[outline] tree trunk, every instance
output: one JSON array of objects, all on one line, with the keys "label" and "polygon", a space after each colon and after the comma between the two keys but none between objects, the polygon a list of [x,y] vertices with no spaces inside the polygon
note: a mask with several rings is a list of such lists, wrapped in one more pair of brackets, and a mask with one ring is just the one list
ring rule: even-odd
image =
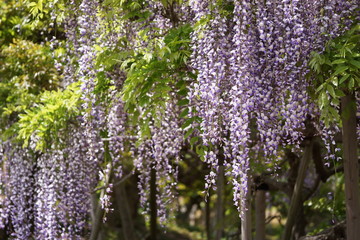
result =
[{"label": "tree trunk", "polygon": [[262,190],[258,190],[256,191],[255,202],[255,240],[265,240],[265,220],[266,214],[265,216],[266,204],[266,197],[265,195],[266,191]]},{"label": "tree trunk", "polygon": [[223,231],[224,213],[224,200],[223,202],[224,194],[224,166],[221,164],[219,167],[218,173],[217,186],[217,195],[216,214],[216,226],[215,231],[216,231],[215,235],[215,239],[217,240],[221,240]]},{"label": "tree trunk", "polygon": [[116,202],[119,210],[123,232],[123,234],[124,240],[137,240],[134,230],[133,220],[130,212],[130,208],[128,202],[128,200],[125,188],[124,183],[122,183],[118,185],[120,186],[115,187]]},{"label": "tree trunk", "polygon": [[156,197],[157,193],[156,188],[156,170],[153,165],[151,169],[150,186],[150,240],[156,240],[157,238],[157,201]]},{"label": "tree trunk", "polygon": [[[102,208],[100,202],[97,200],[96,193],[93,193],[92,196],[93,211],[92,216],[92,228],[91,233],[90,240],[98,240],[99,238],[102,222],[103,217],[105,212]],[[103,198],[106,193],[106,189],[111,181],[112,171],[112,170],[111,166],[109,170],[108,168],[107,174],[105,176],[105,180],[104,184],[105,188],[101,189],[100,195],[100,199]],[[105,149],[104,155],[105,161],[111,161],[111,157],[109,152],[109,148],[108,146],[109,144],[106,140],[104,143],[104,151]]]},{"label": "tree trunk", "polygon": [[244,240],[251,240],[252,238],[251,211],[251,204],[250,200],[251,194],[251,178],[249,175],[248,180],[248,190],[246,196],[245,195],[246,207],[248,209],[245,209],[243,218],[241,221],[241,239]]},{"label": "tree trunk", "polygon": [[296,181],[292,195],[288,214],[284,232],[282,240],[287,240],[291,239],[292,234],[292,230],[295,223],[295,221],[298,216],[300,206],[302,203],[302,196],[301,196],[303,184],[306,173],[307,168],[311,158],[312,148],[312,141],[314,140],[307,140],[303,157],[301,160],[299,169]]},{"label": "tree trunk", "polygon": [[98,202],[98,200],[96,194],[92,194],[92,207],[93,209],[92,224],[90,240],[97,240],[101,229],[102,217],[104,213],[104,210],[103,210]]},{"label": "tree trunk", "polygon": [[356,103],[354,95],[347,95],[341,99],[342,112],[343,138],[343,154],[344,166],[346,206],[346,232],[348,240],[352,240],[359,239],[360,233],[360,217],[359,184],[359,167],[357,153],[356,116]]},{"label": "tree trunk", "polygon": [[210,215],[211,211],[210,204],[211,196],[211,192],[209,188],[209,194],[206,200],[205,205],[206,203],[206,208],[205,212],[206,216],[205,215],[206,220],[205,218],[206,230],[207,240],[211,240],[212,238],[211,230],[210,225],[211,225],[210,220]]},{"label": "tree trunk", "polygon": [[304,199],[302,196],[302,202],[303,203],[299,204],[298,215],[296,216],[298,216],[295,222],[293,233],[293,239],[298,239],[306,234],[306,232],[305,230],[307,222],[306,217],[304,213],[304,209],[303,204]]}]

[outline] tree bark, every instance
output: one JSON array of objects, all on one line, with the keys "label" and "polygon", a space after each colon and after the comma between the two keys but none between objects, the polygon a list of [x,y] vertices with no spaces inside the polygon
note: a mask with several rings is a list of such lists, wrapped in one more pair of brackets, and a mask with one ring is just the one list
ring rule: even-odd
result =
[{"label": "tree bark", "polygon": [[206,230],[207,240],[211,240],[212,238],[211,230],[210,225],[211,225],[210,220],[210,216],[211,210],[210,206],[211,196],[211,192],[209,189],[209,194],[206,200],[206,208],[205,212],[206,216],[204,217],[206,217],[205,222],[206,226]]},{"label": "tree bark", "polygon": [[224,200],[223,202],[224,194],[224,166],[220,164],[218,172],[217,187],[217,195],[216,214],[216,219],[215,238],[217,240],[221,240],[223,231],[224,213]]},{"label": "tree bark", "polygon": [[136,240],[137,238],[135,234],[134,229],[133,220],[130,212],[130,208],[128,202],[128,200],[125,188],[124,183],[122,183],[115,187],[116,202],[119,210],[123,232],[123,234],[124,240]]},{"label": "tree bark", "polygon": [[356,120],[356,103],[354,95],[349,95],[342,97],[341,102],[342,111],[343,139],[343,154],[344,166],[346,206],[346,232],[348,240],[354,240],[359,239],[360,233],[360,212],[359,189],[359,166],[357,152]]},{"label": "tree bark", "polygon": [[251,193],[251,178],[249,175],[248,180],[248,190],[245,197],[246,205],[247,209],[245,209],[243,218],[241,221],[241,239],[244,240],[251,240],[252,238],[251,216],[251,205],[250,201]]},{"label": "tree bark", "polygon": [[346,226],[345,225],[345,221],[341,221],[343,222],[337,223],[337,224],[332,226],[316,235],[312,236],[305,236],[298,239],[300,240],[344,240],[346,239],[345,234],[345,230]]},{"label": "tree bark", "polygon": [[89,239],[92,240],[97,240],[101,229],[102,219],[103,213],[104,215],[104,210],[103,210],[98,202],[98,200],[96,194],[92,194],[92,205],[93,211],[92,222],[91,235]]},{"label": "tree bark", "polygon": [[[92,203],[93,207],[92,220],[92,226],[90,240],[98,240],[99,238],[102,222],[103,217],[105,212],[102,208],[100,203],[97,199],[96,194],[96,192],[92,194]],[[105,176],[104,188],[101,189],[100,195],[100,199],[103,198],[106,193],[106,189],[111,181],[112,171],[112,167],[109,168]],[[111,159],[109,151],[108,142],[106,142],[108,141],[104,142],[104,147],[105,151],[104,153],[104,157],[106,161],[111,161]]]},{"label": "tree bark", "polygon": [[293,239],[298,239],[306,234],[305,229],[307,222],[306,217],[304,213],[304,209],[303,205],[304,199],[304,194],[302,194],[302,200],[300,205],[299,203],[299,207],[297,216],[294,227],[293,228]]},{"label": "tree bark", "polygon": [[156,186],[156,170],[153,165],[151,169],[150,184],[150,240],[156,240],[157,238],[157,201],[156,197],[157,193]]},{"label": "tree bark", "polygon": [[296,218],[297,218],[300,205],[302,202],[302,196],[301,196],[303,184],[306,173],[307,168],[311,158],[312,148],[312,141],[314,140],[306,140],[307,141],[305,144],[305,149],[303,157],[301,160],[296,181],[291,199],[288,215],[285,227],[284,233],[282,238],[283,240],[287,240],[291,239],[293,226],[294,226]]},{"label": "tree bark", "polygon": [[255,200],[255,240],[265,240],[265,222],[266,214],[265,216],[266,204],[266,197],[265,195],[266,191],[262,190],[258,190],[256,191]]}]

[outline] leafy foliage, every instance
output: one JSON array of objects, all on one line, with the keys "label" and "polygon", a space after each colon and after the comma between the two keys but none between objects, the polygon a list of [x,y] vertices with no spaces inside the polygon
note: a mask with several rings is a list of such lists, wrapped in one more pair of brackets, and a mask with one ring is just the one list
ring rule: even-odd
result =
[{"label": "leafy foliage", "polygon": [[75,117],[79,116],[79,107],[81,103],[80,99],[81,93],[79,83],[73,83],[64,90],[45,91],[40,97],[40,102],[30,109],[25,110],[25,114],[19,114],[20,119],[18,125],[18,139],[23,140],[25,148],[30,142],[36,150],[44,150],[51,147],[52,144],[57,144],[60,136],[61,136],[61,132],[66,131],[70,122],[75,120]]},{"label": "leafy foliage", "polygon": [[[322,53],[313,53],[310,64],[317,81],[304,84],[302,72],[308,72],[309,51],[323,47],[322,29],[327,26],[335,35],[340,22],[349,20],[350,12],[338,13],[340,8],[352,5],[350,1],[334,10],[331,4],[306,1],[197,1],[169,0],[164,1],[96,0],[67,1],[63,0],[6,0],[0,4],[0,115],[0,124],[6,144],[0,143],[0,155],[5,171],[18,172],[8,185],[0,173],[1,186],[11,204],[27,210],[27,214],[48,212],[49,216],[36,216],[20,227],[13,225],[15,232],[27,227],[29,235],[46,230],[38,239],[77,239],[85,236],[89,228],[85,222],[90,223],[88,199],[98,184],[100,192],[100,202],[106,213],[111,211],[113,184],[128,171],[137,172],[140,202],[145,208],[149,197],[150,170],[156,169],[156,197],[158,218],[165,222],[169,210],[165,207],[175,196],[173,192],[177,183],[188,210],[184,211],[184,223],[195,202],[204,208],[202,185],[210,195],[208,207],[215,207],[214,200],[220,197],[208,186],[217,186],[219,166],[226,165],[226,175],[234,185],[233,189],[235,206],[226,210],[226,225],[237,231],[238,223],[238,211],[246,211],[245,193],[258,186],[247,184],[252,177],[276,175],[278,185],[292,185],[292,178],[296,178],[297,158],[287,159],[286,151],[301,155],[302,142],[306,136],[308,115],[319,117],[305,88],[317,86],[313,93],[322,111],[321,119],[328,125],[334,120],[339,122],[339,101],[342,96],[359,89],[359,29],[358,25],[344,35],[330,41]],[[306,201],[307,208],[329,214],[332,201],[321,196]],[[24,182],[34,193],[34,198],[24,204],[24,196],[15,184]],[[273,192],[272,203],[279,201],[278,212],[284,216],[286,206],[283,195]],[[8,209],[14,215],[23,213],[14,208]],[[281,159],[281,171],[273,170]],[[342,214],[343,206],[339,204],[337,214]],[[337,11],[338,17],[332,17],[330,10]],[[310,180],[320,176],[308,173]],[[313,9],[307,9],[310,3],[315,5]],[[225,195],[230,196],[228,185]],[[10,225],[17,221],[9,218]],[[66,49],[53,47],[66,45]],[[223,202],[228,205],[231,197]],[[14,141],[7,141],[10,135]]]},{"label": "leafy foliage", "polygon": [[[170,30],[163,40],[158,39],[154,49],[138,53],[122,62],[121,68],[126,72],[127,76],[123,90],[123,98],[126,103],[126,107],[130,113],[134,113],[134,121],[138,122],[138,115],[145,116],[149,114],[155,119],[159,120],[157,116],[159,111],[161,112],[165,109],[165,104],[170,98],[171,93],[176,92],[179,98],[179,105],[184,105],[183,100],[180,99],[187,95],[186,87],[188,83],[186,82],[193,76],[189,71],[186,64],[190,54],[190,34],[192,30],[190,25],[188,24]],[[144,121],[141,125],[145,127],[148,124]],[[183,117],[187,114],[183,112]]]},{"label": "leafy foliage", "polygon": [[[13,39],[13,42],[3,48],[0,53],[0,113],[2,117],[1,119],[0,126],[4,127],[17,121],[17,115],[30,107],[39,99],[38,95],[46,90],[52,90],[57,88],[60,78],[58,71],[54,68],[54,58],[49,46],[37,44],[27,40]],[[11,134],[14,129],[10,128],[6,130],[6,135]]]},{"label": "leafy foliage", "polygon": [[1,15],[0,22],[0,45],[7,44],[16,36],[21,34],[24,37],[32,35],[31,28],[30,28],[27,16],[28,16],[24,6],[23,1],[7,0],[0,2],[0,17]]},{"label": "leafy foliage", "polygon": [[360,85],[360,25],[357,25],[343,35],[328,42],[323,53],[312,53],[312,59],[309,63],[316,77],[316,94],[319,106],[322,112],[321,117],[328,126],[331,121],[340,122],[340,117],[338,111],[340,103],[340,98],[359,89]]}]

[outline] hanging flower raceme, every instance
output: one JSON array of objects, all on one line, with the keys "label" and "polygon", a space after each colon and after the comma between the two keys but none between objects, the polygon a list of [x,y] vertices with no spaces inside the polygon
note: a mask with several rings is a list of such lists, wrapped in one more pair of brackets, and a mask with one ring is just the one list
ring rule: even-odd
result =
[{"label": "hanging flower raceme", "polygon": [[[1,195],[0,202],[0,228],[3,230],[8,222],[8,213],[9,207],[8,209],[9,202],[7,189],[2,187],[0,189],[0,197]],[[10,152],[11,146],[12,145],[4,141],[0,141],[0,167],[1,165],[3,170],[5,165],[6,166],[7,162],[6,161],[8,152],[9,154]],[[0,186],[6,186],[7,181],[8,177],[7,171],[2,170],[1,172],[0,170]]]},{"label": "hanging flower raceme", "polygon": [[126,114],[124,110],[124,105],[121,99],[117,96],[116,96],[114,91],[112,98],[111,104],[112,103],[109,113],[107,117],[108,119],[107,123],[109,147],[109,151],[111,156],[113,169],[114,174],[116,178],[120,179],[122,176],[122,168],[121,159],[125,149],[126,131]]},{"label": "hanging flower raceme", "polygon": [[89,219],[91,202],[90,201],[93,190],[97,182],[96,174],[98,170],[97,162],[88,161],[87,154],[88,144],[83,127],[73,127],[68,134],[69,136],[66,141],[66,146],[63,151],[64,161],[60,163],[60,174],[63,182],[62,185],[63,192],[60,198],[59,208],[63,213],[60,219],[61,225],[61,237],[78,238],[84,235],[89,229],[89,222],[86,220]]},{"label": "hanging flower raceme", "polygon": [[[308,66],[311,52],[321,50],[328,39],[338,36],[351,24],[354,18],[350,16],[356,8],[356,1],[330,1],[326,3],[318,1],[301,1],[295,0],[273,1],[247,0],[229,2],[234,5],[231,21],[226,19],[211,1],[201,1],[191,2],[199,27],[194,31],[192,39],[193,53],[191,63],[197,74],[197,81],[192,84],[189,95],[190,102],[196,108],[198,116],[202,119],[200,136],[205,145],[216,145],[224,148],[224,152],[234,182],[234,200],[239,210],[246,209],[244,198],[248,185],[249,155],[251,151],[266,158],[268,162],[277,155],[282,146],[299,146],[304,139],[305,123],[308,118],[318,119],[316,107],[307,93],[310,83],[307,77],[309,70]],[[218,165],[218,152],[212,150],[204,153],[205,161],[215,170]],[[213,171],[207,178],[208,184],[214,183],[216,175]]]},{"label": "hanging flower raceme", "polygon": [[67,41],[66,42],[66,47],[67,53],[64,58],[65,58],[64,70],[63,71],[64,78],[61,85],[65,87],[77,80],[76,71],[76,65],[73,60],[73,59],[81,55],[77,52],[79,49],[79,44],[77,34],[78,26],[77,15],[76,17],[77,8],[76,3],[72,0],[71,0],[68,5],[69,12],[69,16],[65,19],[64,24],[65,33]]},{"label": "hanging flower raceme", "polygon": [[[208,24],[202,25],[192,33],[192,52],[191,66],[197,75],[197,81],[190,87],[188,96],[191,106],[196,109],[198,117],[202,119],[200,126],[201,131],[200,135],[204,144],[208,148],[204,155],[204,161],[211,167],[211,173],[206,176],[206,189],[214,186],[218,164],[219,146],[223,145],[224,135],[224,124],[226,121],[227,112],[226,93],[230,85],[229,82],[230,75],[229,68],[229,62],[231,46],[231,37],[228,21],[216,10],[212,12],[207,8],[214,2],[202,1],[191,2],[195,17],[198,21],[208,19]],[[213,13],[211,18],[210,13]]]},{"label": "hanging flower raceme", "polygon": [[231,73],[231,88],[229,92],[229,111],[227,124],[226,128],[229,133],[229,137],[226,143],[226,157],[231,170],[231,176],[233,180],[234,198],[234,202],[240,212],[240,216],[243,216],[244,210],[247,208],[244,197],[248,190],[249,151],[250,135],[250,115],[254,108],[253,96],[257,87],[252,85],[256,84],[259,61],[256,58],[256,44],[255,29],[251,23],[254,21],[254,16],[251,11],[252,5],[251,1],[243,1],[235,4],[234,11],[234,21],[236,24],[234,27],[233,46],[230,65]]},{"label": "hanging flower raceme", "polygon": [[171,102],[167,102],[165,112],[159,116],[160,120],[159,126],[155,124],[154,121],[150,121],[150,126],[151,136],[140,144],[137,150],[137,157],[134,163],[136,168],[140,173],[138,186],[140,194],[140,201],[146,213],[150,211],[148,202],[150,195],[149,183],[151,178],[149,169],[154,169],[156,172],[157,200],[157,215],[159,216],[161,224],[165,224],[168,218],[168,213],[167,209],[171,206],[175,197],[175,189],[177,181],[179,157],[180,157],[180,151],[183,145],[183,135],[178,117],[179,111],[178,106]]},{"label": "hanging flower raceme", "polygon": [[2,167],[3,165],[1,176],[2,184],[1,188],[3,192],[1,209],[2,227],[4,227],[10,223],[12,227],[11,236],[17,239],[25,240],[31,238],[34,225],[34,203],[36,198],[35,195],[35,180],[33,174],[36,168],[34,160],[29,151],[9,142],[2,142]]},{"label": "hanging flower raceme", "polygon": [[[79,239],[90,229],[87,220],[89,217],[90,201],[92,192],[96,183],[96,177],[97,165],[87,159],[86,150],[88,147],[83,129],[80,127],[73,126],[69,128],[70,133],[59,140],[59,144],[38,155],[34,160],[34,167],[30,175],[34,180],[34,191],[32,192],[34,200],[33,206],[34,224],[34,229],[32,234],[36,235],[38,239]],[[25,162],[26,158],[21,160]]]},{"label": "hanging flower raceme", "polygon": [[[148,0],[131,6],[123,2],[114,15],[105,13],[108,6],[96,0],[70,1],[67,7],[69,13],[64,23],[67,51],[66,62],[64,66],[62,87],[81,80],[81,111],[84,115],[72,118],[66,130],[59,132],[59,143],[53,144],[42,152],[34,151],[37,139],[31,138],[30,148],[22,148],[14,143],[0,141],[0,158],[2,169],[0,176],[0,227],[10,229],[13,238],[21,239],[79,239],[85,236],[89,229],[89,214],[91,194],[98,182],[104,183],[100,203],[106,212],[111,210],[112,175],[119,179],[122,175],[122,159],[129,145],[128,126],[128,116],[125,110],[126,102],[119,97],[126,78],[125,68],[144,70],[143,78],[134,77],[132,81],[143,81],[145,86],[142,95],[144,102],[155,95],[164,112],[156,112],[157,117],[146,115],[143,122],[149,122],[148,137],[141,140],[146,133],[139,131],[140,146],[131,150],[137,155],[134,164],[139,173],[140,200],[145,211],[149,211],[149,186],[151,169],[156,171],[157,199],[158,215],[164,224],[168,213],[167,208],[175,196],[174,192],[183,137],[179,115],[180,107],[174,103],[180,95],[173,92],[173,83],[185,79],[179,71],[191,68],[196,77],[188,89],[189,115],[202,120],[192,134],[199,134],[204,160],[211,169],[206,178],[206,190],[215,186],[219,166],[225,164],[233,184],[234,202],[242,216],[247,208],[245,199],[251,174],[250,157],[254,156],[269,163],[287,146],[300,152],[300,144],[304,139],[307,119],[319,119],[318,109],[307,94],[312,82],[307,79],[309,61],[312,51],[322,52],[327,41],[344,33],[354,21],[359,20],[359,0],[331,0],[327,1],[293,0],[194,1],[175,1],[171,4]],[[320,122],[316,126],[329,153],[328,159],[336,159],[334,135],[341,130],[337,127],[327,128]],[[190,28],[181,28],[184,21],[194,27],[191,37],[192,53],[190,63],[186,66],[186,57],[181,58],[181,64],[170,58],[176,58],[177,45],[181,43],[181,54],[187,55],[187,39],[177,40],[177,31],[184,35]],[[155,58],[177,66],[159,77],[161,84],[157,82],[158,73],[151,63]],[[99,61],[99,51],[114,53],[109,61]],[[168,89],[165,96],[150,91],[156,87]],[[101,165],[107,165],[98,177]],[[140,112],[154,112],[139,108]],[[169,43],[164,40],[173,38],[173,42]],[[186,84],[191,81],[187,74]],[[113,18],[109,23],[106,17]]]}]

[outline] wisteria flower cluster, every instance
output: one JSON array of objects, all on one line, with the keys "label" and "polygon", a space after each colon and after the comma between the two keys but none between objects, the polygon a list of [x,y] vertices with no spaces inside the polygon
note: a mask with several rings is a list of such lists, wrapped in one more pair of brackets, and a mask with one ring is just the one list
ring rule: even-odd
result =
[{"label": "wisteria flower cluster", "polygon": [[[129,103],[122,98],[123,87],[127,78],[125,68],[136,68],[137,58],[149,63],[152,59],[169,54],[176,60],[168,59],[169,64],[175,64],[179,59],[184,62],[181,70],[191,72],[196,77],[181,79],[188,84],[186,104],[189,113],[187,117],[201,119],[191,127],[198,128],[192,135],[198,134],[199,142],[204,151],[202,157],[211,170],[205,178],[206,191],[215,186],[220,165],[224,165],[233,184],[234,202],[242,217],[248,206],[245,198],[251,178],[251,161],[253,156],[268,163],[277,158],[284,147],[290,146],[299,151],[305,137],[306,121],[310,119],[318,119],[318,109],[307,92],[312,83],[308,79],[310,55],[312,51],[323,52],[325,42],[344,33],[359,17],[359,0],[331,0],[327,1],[309,0],[203,0],[173,1],[168,5],[161,2],[149,0],[133,3],[123,2],[118,13],[104,14],[108,6],[97,0],[70,1],[66,7],[68,12],[64,25],[67,51],[61,70],[63,75],[62,88],[79,81],[81,85],[80,111],[82,115],[68,121],[67,128],[59,130],[59,142],[50,144],[50,148],[39,152],[33,147],[37,140],[34,136],[29,147],[22,148],[19,143],[0,140],[0,228],[8,228],[14,239],[80,239],[88,236],[91,223],[95,222],[91,209],[97,209],[91,199],[100,195],[97,203],[107,213],[112,210],[113,179],[120,180],[124,171],[123,161],[125,153],[130,154],[134,161],[135,172],[139,175],[138,188],[142,207],[146,213],[150,212],[150,191],[151,171],[156,170],[156,196],[157,214],[162,224],[168,219],[168,207],[176,196],[176,186],[181,150],[185,143],[184,134],[189,126],[183,129],[184,119],[178,116],[184,111],[178,99],[182,90],[175,88],[181,72],[166,73],[166,79],[155,71],[157,66],[142,65],[141,70],[156,73],[133,81],[143,81],[147,91],[142,99],[162,99],[161,110],[152,115],[146,106],[128,110]],[[185,40],[173,41],[173,45],[185,42],[191,46],[190,60],[175,55],[165,43],[165,36],[173,29],[186,24],[192,25],[191,42]],[[327,128],[321,122],[315,127],[324,140],[330,158],[336,159],[333,138],[339,128]],[[160,96],[152,90],[160,86],[167,89],[167,96]],[[144,133],[138,122],[146,122],[148,133]],[[134,124],[128,120],[137,114],[140,119]],[[94,190],[100,182],[101,194]],[[162,52],[151,55],[160,48]],[[54,38],[54,47],[59,42]],[[106,21],[112,17],[111,24]]]},{"label": "wisteria flower cluster", "polygon": [[[234,6],[232,13],[219,10],[215,1],[194,1],[191,5],[200,27],[194,31],[192,40],[193,52],[191,63],[197,74],[197,81],[191,85],[189,96],[201,119],[201,135],[204,145],[223,146],[224,151],[234,184],[234,202],[242,216],[246,208],[244,197],[248,189],[250,152],[262,153],[264,159],[270,159],[277,154],[281,146],[299,146],[304,137],[305,122],[308,117],[316,119],[317,111],[307,92],[310,82],[307,78],[309,57],[312,51],[322,51],[326,41],[339,35],[351,25],[354,18],[351,17],[358,4],[354,1],[330,1],[325,3],[320,1],[267,1],[245,0],[226,3]],[[205,161],[216,173],[218,164],[217,148],[204,153]],[[207,187],[214,184],[216,174],[210,174],[207,178]],[[256,132],[251,125],[253,121],[256,126]]]}]

